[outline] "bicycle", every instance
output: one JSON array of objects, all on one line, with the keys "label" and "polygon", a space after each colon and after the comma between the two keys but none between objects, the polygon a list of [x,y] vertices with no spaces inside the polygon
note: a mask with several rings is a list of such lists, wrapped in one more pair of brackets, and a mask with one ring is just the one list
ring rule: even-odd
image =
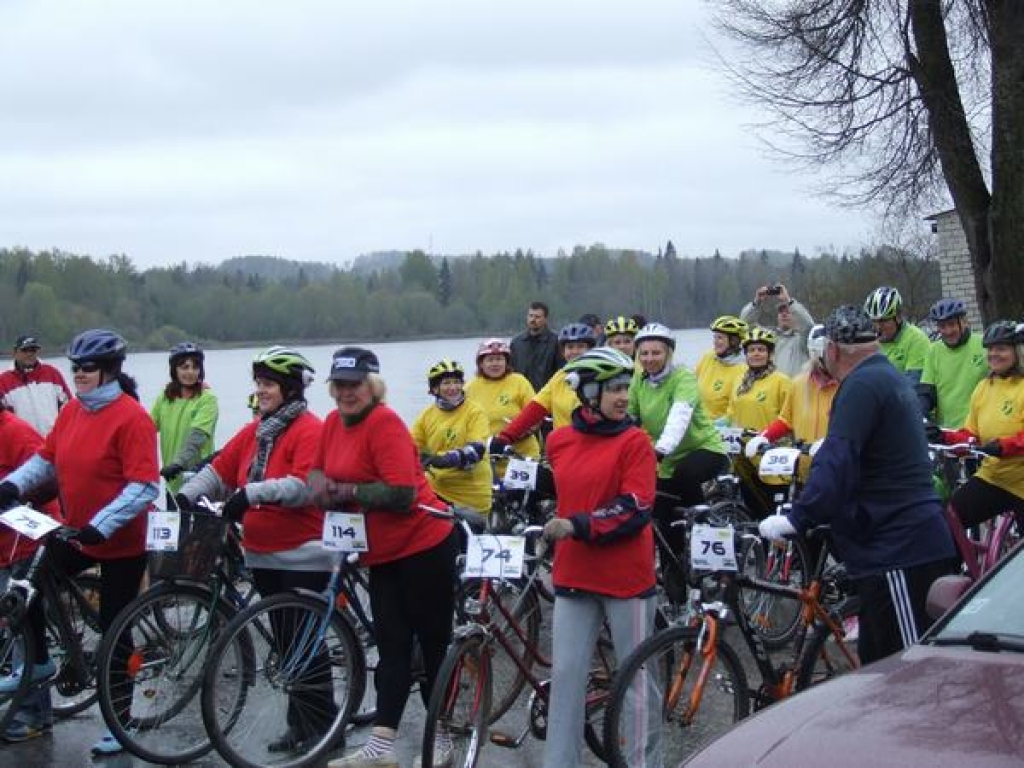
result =
[{"label": "bicycle", "polygon": [[[6,511],[0,521],[20,534],[41,541],[22,576],[10,578],[0,598],[0,673],[6,677],[18,677],[17,683],[6,690],[0,690],[0,732],[4,732],[17,711],[30,694],[50,688],[53,713],[62,717],[73,715],[89,707],[95,700],[95,645],[100,633],[98,602],[99,579],[93,574],[69,575],[50,567],[49,539],[59,528],[58,522],[26,505]],[[43,600],[46,635],[44,641],[56,670],[52,677],[36,680],[22,672],[26,669],[35,669],[36,634],[28,620],[28,611],[38,600]]]},{"label": "bicycle", "polygon": [[[974,529],[966,529],[948,502],[943,511],[959,554],[972,581],[976,581],[998,563],[1022,537],[1018,519],[1012,512],[1003,512]],[[955,462],[954,490],[966,484],[980,460],[989,457],[973,443],[958,443],[950,445],[929,443],[929,449],[941,467],[947,461]]]},{"label": "bicycle", "polygon": [[366,686],[366,661],[364,649],[348,616],[360,599],[348,588],[345,574],[356,565],[343,552],[338,558],[325,591],[320,593],[299,589],[270,596],[243,609],[227,624],[209,653],[201,688],[201,714],[206,731],[216,751],[231,765],[246,768],[277,766],[296,768],[317,763],[337,747],[352,716],[360,706]]},{"label": "bicycle", "polygon": [[[508,711],[526,685],[531,689],[528,724],[517,736],[499,732],[489,733],[490,742],[500,747],[519,748],[529,733],[542,740],[546,736],[549,683],[535,674],[534,666],[550,668],[552,662],[539,648],[538,569],[531,569],[524,580],[491,575],[481,576],[476,598],[467,613],[470,620],[456,628],[452,643],[441,666],[429,700],[424,730],[421,757],[423,765],[433,765],[435,740],[438,735],[451,736],[453,749],[451,766],[473,766],[488,736],[489,727]],[[585,739],[591,750],[603,761],[604,755],[600,726],[614,669],[614,662],[608,644],[599,641],[595,655],[597,660],[587,681]],[[496,661],[511,660],[515,671],[513,683],[501,690],[497,705],[492,705]],[[528,526],[521,534],[524,540],[535,539],[544,532],[542,526]],[[503,541],[497,540],[492,548],[501,557]],[[516,600],[511,606],[507,603],[512,596]]]},{"label": "bicycle", "polygon": [[249,583],[238,580],[245,570],[237,526],[218,515],[217,506],[200,503],[196,509],[181,513],[182,548],[150,553],[150,573],[159,581],[120,611],[103,638],[96,661],[100,709],[111,733],[126,750],[148,762],[172,765],[195,760],[213,749],[203,726],[198,698],[208,654],[215,638],[250,601],[252,593]]},{"label": "bicycle", "polygon": [[[823,592],[842,589],[842,585],[828,583],[840,577],[834,570],[826,572],[827,538],[808,584],[802,587],[786,585],[718,567],[705,573],[717,582],[721,599],[704,603],[695,578],[688,612],[668,628],[651,636],[623,661],[614,682],[605,719],[604,741],[609,764],[617,768],[636,765],[675,765],[749,713],[752,701],[755,710],[857,666],[858,661],[845,630],[845,619],[856,614],[858,603],[853,597],[831,607],[821,601]],[[753,626],[740,606],[740,590],[761,591],[800,603],[800,622],[788,660],[773,664],[762,635]],[[732,549],[733,568],[737,567],[744,544],[761,540],[752,524],[740,526],[738,534],[710,526],[702,530],[692,526],[690,533],[697,545],[707,543],[723,556],[714,562],[723,563]],[[751,690],[738,654],[724,638],[727,618],[731,617],[753,658],[763,683]],[[707,506],[694,508],[683,525],[707,521]],[[654,729],[635,728],[636,723],[648,723],[656,719]],[[810,532],[812,536],[825,536],[826,527]],[[708,563],[695,561],[694,568],[706,568]]]}]

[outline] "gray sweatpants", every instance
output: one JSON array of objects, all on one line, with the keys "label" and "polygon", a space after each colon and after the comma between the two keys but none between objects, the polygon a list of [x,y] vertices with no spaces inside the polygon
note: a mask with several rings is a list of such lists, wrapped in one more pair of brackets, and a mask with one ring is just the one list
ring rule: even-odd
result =
[{"label": "gray sweatpants", "polygon": [[[587,678],[591,668],[593,653],[603,621],[607,618],[617,658],[621,661],[654,630],[655,598],[619,599],[592,594],[556,596],[553,615],[551,693],[543,768],[574,768],[580,764],[583,742]],[[632,702],[638,699],[631,695],[623,721],[634,725],[623,735],[630,746],[639,736],[638,747],[641,753],[648,753],[647,740],[658,734],[660,713],[657,707],[646,707],[632,712]],[[639,701],[647,701],[649,697],[641,696]],[[632,747],[626,746],[627,752],[633,752]]]}]

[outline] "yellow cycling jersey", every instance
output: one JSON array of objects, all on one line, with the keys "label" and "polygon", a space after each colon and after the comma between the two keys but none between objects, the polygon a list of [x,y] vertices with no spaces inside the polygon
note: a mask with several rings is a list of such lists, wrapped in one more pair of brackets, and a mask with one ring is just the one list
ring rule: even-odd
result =
[{"label": "yellow cycling jersey", "polygon": [[810,372],[804,372],[792,379],[790,396],[784,401],[779,417],[789,426],[794,438],[809,443],[825,437],[832,403],[838,388],[838,381],[827,379],[824,386],[810,376]]},{"label": "yellow cycling jersey", "polygon": [[[443,410],[436,405],[430,405],[419,414],[412,426],[410,432],[420,454],[442,454],[455,449],[461,449],[469,442],[478,442],[486,445],[490,435],[487,416],[476,403],[467,400],[452,411]],[[448,502],[485,512],[490,510],[491,504],[492,475],[489,461],[485,458],[466,469],[455,468],[447,469],[431,468],[426,471],[427,478],[435,492]]]},{"label": "yellow cycling jersey", "polygon": [[738,380],[732,392],[726,416],[730,423],[743,428],[759,432],[779,417],[786,400],[791,396],[792,380],[784,374],[776,370],[767,376],[756,381],[749,390],[740,395],[739,388],[743,378]]},{"label": "yellow cycling jersey", "polygon": [[726,414],[731,395],[747,368],[746,363],[726,364],[713,351],[709,351],[698,361],[695,371],[698,382],[698,389],[701,402],[707,415],[713,420]]},{"label": "yellow cycling jersey", "polygon": [[[976,387],[972,395],[965,427],[977,436],[982,444],[994,439],[1014,436],[1024,431],[1024,376],[999,377],[993,376],[982,380]],[[1024,499],[1024,456],[1011,456],[1006,458],[986,457],[975,476]]]},{"label": "yellow cycling jersey", "polygon": [[571,425],[571,413],[581,405],[575,391],[565,381],[567,373],[563,370],[558,370],[533,399],[552,416],[554,428]]},{"label": "yellow cycling jersey", "polygon": [[[479,375],[466,384],[465,391],[467,399],[479,405],[488,417],[490,435],[497,435],[513,420],[535,395],[533,387],[525,377],[517,373],[510,373],[499,379],[490,379]],[[513,444],[513,450],[522,455],[537,459],[540,455],[540,447],[538,439],[533,433]]]}]

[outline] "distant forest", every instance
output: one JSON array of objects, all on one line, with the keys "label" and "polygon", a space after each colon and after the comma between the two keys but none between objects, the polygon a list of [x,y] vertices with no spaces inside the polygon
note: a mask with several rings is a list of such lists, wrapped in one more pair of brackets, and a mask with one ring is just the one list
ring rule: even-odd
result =
[{"label": "distant forest", "polygon": [[430,256],[421,251],[382,254],[380,258],[362,257],[350,268],[261,256],[239,257],[215,266],[182,264],[139,271],[123,254],[100,259],[58,251],[0,250],[0,346],[8,347],[22,333],[34,333],[49,348],[61,347],[81,329],[103,326],[117,329],[138,349],[162,349],[186,338],[216,344],[369,340],[472,335],[509,335],[522,329],[528,302],[539,299],[549,304],[554,327],[592,311],[600,316],[639,313],[677,328],[704,326],[720,314],[737,313],[759,285],[780,281],[819,318],[840,303],[859,303],[876,285],[896,285],[902,292],[911,316],[922,316],[940,293],[938,261],[889,247],[852,255],[806,257],[798,252],[745,251],[738,257],[679,258],[671,241],[657,254],[584,245],[549,260],[524,251],[460,257]]}]

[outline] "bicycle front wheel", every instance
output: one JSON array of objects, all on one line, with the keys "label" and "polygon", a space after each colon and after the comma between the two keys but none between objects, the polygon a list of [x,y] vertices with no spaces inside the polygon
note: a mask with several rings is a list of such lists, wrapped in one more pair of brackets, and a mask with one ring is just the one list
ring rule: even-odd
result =
[{"label": "bicycle front wheel", "polygon": [[445,764],[454,768],[472,768],[487,737],[487,727],[491,696],[491,657],[486,638],[482,635],[474,635],[454,641],[442,663],[432,689],[425,721],[422,746],[422,766],[430,766],[440,763],[444,756],[435,754],[435,747],[450,744],[451,756]]},{"label": "bicycle front wheel", "polygon": [[[149,762],[172,765],[195,760],[210,750],[212,746],[203,725],[199,695],[208,656],[213,643],[238,611],[224,600],[216,601],[210,590],[194,585],[165,582],[144,593],[119,613],[103,640],[97,660],[97,669],[100,709],[111,732],[128,751]],[[242,662],[239,655],[233,662],[237,665]]]},{"label": "bicycle front wheel", "polygon": [[231,765],[243,768],[270,766],[298,768],[320,762],[340,740],[353,709],[358,706],[365,686],[365,666],[358,642],[349,622],[320,597],[299,593],[282,593],[261,601],[240,612],[225,629],[210,655],[202,685],[202,717],[216,751]]},{"label": "bicycle front wheel", "polygon": [[735,650],[719,638],[713,660],[696,647],[699,630],[688,627],[673,627],[650,637],[635,649],[621,666],[613,684],[605,718],[605,746],[608,762],[614,768],[642,765],[676,766],[749,713],[749,699],[746,676]]},{"label": "bicycle front wheel", "polygon": [[[799,540],[772,541],[765,539],[754,539],[740,553],[740,569],[749,575],[782,585],[800,588],[805,586],[811,572],[806,549]],[[794,637],[799,626],[802,606],[799,600],[774,595],[751,588],[739,589],[739,605],[750,625],[760,636],[769,650],[783,649]]]},{"label": "bicycle front wheel", "polygon": [[34,637],[26,621],[16,621],[12,623],[7,617],[0,617],[0,733],[5,732],[12,719],[32,687],[30,676],[22,673],[26,669],[31,669],[35,666]]}]

